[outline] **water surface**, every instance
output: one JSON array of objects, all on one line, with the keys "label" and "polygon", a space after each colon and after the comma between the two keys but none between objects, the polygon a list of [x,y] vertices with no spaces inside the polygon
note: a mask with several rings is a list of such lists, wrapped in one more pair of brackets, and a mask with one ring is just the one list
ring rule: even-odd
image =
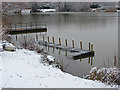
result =
[{"label": "water surface", "polygon": [[[46,22],[47,28],[47,33],[38,33],[39,39],[42,39],[42,34],[44,34],[46,36],[51,36],[50,41],[52,41],[52,37],[55,37],[55,42],[58,43],[58,38],[61,38],[63,44],[65,45],[65,39],[68,39],[68,45],[71,46],[72,46],[72,40],[75,40],[75,47],[78,48],[81,46],[79,44],[81,39],[83,42],[83,47],[84,49],[88,49],[88,43],[93,43],[94,45],[95,56],[93,59],[92,66],[90,61],[90,64],[88,58],[82,59],[82,61],[78,60],[75,60],[75,61],[71,58],[69,52],[67,57],[65,56],[65,52],[63,51],[59,52],[59,50],[54,50],[54,52],[52,48],[49,48],[49,54],[52,55],[63,64],[64,71],[68,72],[74,75],[81,76],[84,74],[88,74],[91,68],[95,66],[99,68],[103,67],[104,66],[106,67],[113,66],[113,59],[116,54],[117,57],[118,45],[118,20],[117,13],[74,13],[70,14],[41,14],[31,15],[13,16],[9,17],[14,23],[18,23],[39,22]],[[36,34],[27,34],[28,38],[32,37],[34,38]],[[19,35],[18,38],[18,43],[20,39],[21,41],[21,35]],[[14,41],[13,42],[15,41],[15,35],[12,36],[12,37]],[[46,47],[46,51],[48,50]],[[60,53],[61,55],[58,54]]]}]

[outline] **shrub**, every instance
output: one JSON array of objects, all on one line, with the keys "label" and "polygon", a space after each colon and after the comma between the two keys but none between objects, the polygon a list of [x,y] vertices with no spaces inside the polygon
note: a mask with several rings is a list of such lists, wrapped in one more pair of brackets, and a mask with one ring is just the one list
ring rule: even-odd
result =
[{"label": "shrub", "polygon": [[108,68],[104,68],[98,69],[95,67],[93,67],[90,72],[90,74],[89,79],[94,80],[99,80],[108,84],[114,84],[112,83],[116,84],[120,84],[120,72],[117,67]]}]

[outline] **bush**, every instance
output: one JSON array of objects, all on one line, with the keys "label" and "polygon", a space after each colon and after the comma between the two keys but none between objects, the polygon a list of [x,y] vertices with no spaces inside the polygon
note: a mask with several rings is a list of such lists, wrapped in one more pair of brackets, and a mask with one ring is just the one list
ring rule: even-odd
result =
[{"label": "bush", "polygon": [[95,67],[93,67],[90,72],[90,74],[89,79],[94,80],[99,80],[108,84],[120,84],[120,72],[117,67],[109,68],[104,68],[98,69]]},{"label": "bush", "polygon": [[41,56],[41,63],[44,63],[42,64],[46,66],[47,65],[52,65],[50,66],[58,68],[63,71],[63,67],[62,66],[58,60],[54,60],[56,59],[52,56],[45,54]]}]

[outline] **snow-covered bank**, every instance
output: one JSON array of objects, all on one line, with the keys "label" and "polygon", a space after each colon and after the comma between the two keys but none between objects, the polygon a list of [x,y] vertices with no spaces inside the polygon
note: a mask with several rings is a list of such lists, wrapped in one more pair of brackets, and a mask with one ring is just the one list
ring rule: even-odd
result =
[{"label": "snow-covered bank", "polygon": [[[41,63],[42,61],[42,55],[37,53],[36,52],[23,49],[15,49],[17,50],[13,52],[9,51],[0,51],[0,56],[2,59],[2,88],[117,88],[117,86],[115,86],[105,85],[105,84],[98,81],[94,81],[80,78],[76,76],[71,75],[67,73],[62,72],[61,70],[55,67],[52,67],[52,65],[43,65],[45,64]],[[52,60],[53,62],[54,60],[55,59],[51,56],[47,56],[47,58]],[[2,46],[2,44],[0,44],[1,48]],[[0,73],[1,75],[1,70]]]},{"label": "snow-covered bank", "polygon": [[23,15],[26,14],[30,14],[31,9],[23,9],[21,12]]},{"label": "snow-covered bank", "polygon": [[[2,55],[0,53],[0,90],[1,90],[2,86],[2,70],[1,72],[2,68]],[[1,44],[0,47],[1,49]]]},{"label": "snow-covered bank", "polygon": [[13,52],[6,51],[0,52],[0,56],[2,56],[2,87],[5,88],[110,88],[113,86],[106,85],[103,83],[96,81],[89,80],[78,78],[80,77],[73,76],[69,74],[65,73],[63,73],[60,69],[54,68],[51,66],[44,66],[41,62],[40,64],[41,59],[41,55],[36,53],[35,52],[23,49],[20,49]]}]

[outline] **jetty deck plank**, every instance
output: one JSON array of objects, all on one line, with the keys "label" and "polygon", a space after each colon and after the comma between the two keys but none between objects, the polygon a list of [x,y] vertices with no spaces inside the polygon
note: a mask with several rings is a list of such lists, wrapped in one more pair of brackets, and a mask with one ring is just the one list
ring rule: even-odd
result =
[{"label": "jetty deck plank", "polygon": [[35,28],[37,27],[31,27],[33,28],[27,27],[28,28],[22,27],[24,28],[13,28],[9,29],[11,28],[7,29],[7,34],[9,31],[9,34],[17,34],[26,33],[30,33],[43,32],[47,32],[47,28],[45,27],[39,27]]},{"label": "jetty deck plank", "polygon": [[16,24],[12,24],[8,25],[8,30],[7,28],[6,33],[12,34],[16,34],[29,33],[43,32],[47,32],[47,29],[46,24],[42,23],[14,23]]},{"label": "jetty deck plank", "polygon": [[83,49],[75,48],[71,47],[58,44],[56,44],[49,42],[40,40],[39,43],[41,45],[42,45],[55,48],[57,49],[61,49],[65,51],[72,52],[72,56],[74,59],[74,60],[88,57],[93,57],[94,55],[94,51],[91,51]]}]

